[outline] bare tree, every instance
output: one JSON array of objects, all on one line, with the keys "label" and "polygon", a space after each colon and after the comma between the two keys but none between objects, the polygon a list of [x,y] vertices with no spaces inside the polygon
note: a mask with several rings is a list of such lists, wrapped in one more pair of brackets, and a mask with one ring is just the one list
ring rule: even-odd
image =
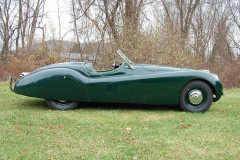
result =
[{"label": "bare tree", "polygon": [[29,49],[32,45],[32,44],[35,34],[36,29],[38,28],[42,30],[44,36],[43,37],[44,39],[45,34],[44,31],[44,27],[41,26],[41,22],[44,16],[44,9],[45,1],[47,0],[37,0],[35,4],[35,1],[33,0],[19,0],[19,12],[18,25],[18,29],[16,41],[16,46],[17,50],[19,46],[19,38],[21,38],[21,47],[24,48],[27,46]]},{"label": "bare tree", "polygon": [[79,37],[78,29],[77,20],[77,14],[75,8],[75,3],[77,3],[73,0],[72,1],[72,17],[74,25],[74,30],[77,42],[77,46],[78,48],[77,49],[79,53],[80,51],[81,56],[81,60],[82,58],[82,54],[81,45]]},{"label": "bare tree", "polygon": [[196,9],[200,2],[200,0],[192,0],[188,1],[182,0],[176,0],[178,11],[179,9],[180,21],[180,28],[183,39],[187,39],[185,38],[188,36],[190,25],[191,27],[192,19],[193,15]]},{"label": "bare tree", "polygon": [[3,43],[2,47],[1,48],[0,58],[1,58],[3,54],[7,54],[9,50],[10,41],[17,27],[15,23],[14,23],[17,16],[17,12],[14,12],[17,6],[16,2],[15,4],[10,0],[4,0],[6,1],[1,0],[0,3],[0,20],[1,18],[0,27],[0,33],[1,39]]},{"label": "bare tree", "polygon": [[44,28],[40,26],[44,11],[44,6],[45,0],[38,0],[36,4],[35,5],[34,0],[17,0],[19,1],[5,0],[5,1],[1,0],[0,3],[0,20],[1,18],[0,27],[0,33],[1,39],[3,43],[1,52],[0,57],[4,54],[7,54],[11,48],[11,45],[15,42],[16,51],[18,51],[20,45],[19,42],[20,37],[21,39],[22,48],[26,47],[25,46],[26,41],[26,37],[28,37],[27,41],[28,47],[31,47],[34,37],[36,28],[40,28],[42,29]]},{"label": "bare tree", "polygon": [[214,30],[216,27],[216,20],[218,9],[220,8],[215,6],[216,4],[207,3],[207,0],[206,3],[201,3],[196,10],[196,14],[194,15],[193,20],[191,24],[191,29],[193,36],[192,34],[193,39],[191,45],[192,50],[193,48],[193,53],[201,57],[202,60],[205,60],[207,55],[208,55],[212,53],[211,50],[212,49],[210,45],[212,42],[214,38]]},{"label": "bare tree", "polygon": [[29,49],[32,45],[33,39],[34,39],[35,31],[37,27],[37,22],[39,19],[40,18],[44,17],[42,16],[44,15],[40,15],[41,8],[44,12],[44,6],[45,0],[37,0],[37,4],[36,5],[34,10],[33,8],[33,13],[32,18],[33,16],[31,23],[30,31],[29,35],[28,46]]},{"label": "bare tree", "polygon": [[[140,17],[143,5],[148,4],[148,3],[143,4],[143,0],[129,0],[121,1],[123,0],[111,1],[107,0],[99,1],[95,0],[91,1],[83,1],[77,0],[78,7],[75,3],[75,8],[80,8],[82,14],[78,14],[81,15],[76,18],[76,20],[78,20],[84,16],[88,18],[95,26],[99,31],[100,32],[107,30],[110,37],[113,37],[116,42],[118,42],[119,37],[125,32],[127,34],[131,33],[132,34],[137,34],[140,24]],[[98,9],[93,12],[98,13],[94,15],[96,16],[92,16],[93,10],[90,9],[94,7]]]},{"label": "bare tree", "polygon": [[140,22],[140,15],[142,11],[143,4],[143,0],[132,0],[134,1],[125,0],[125,11],[123,15],[124,15],[123,19],[124,23],[124,28],[126,33],[128,33],[137,34],[139,30]]},{"label": "bare tree", "polygon": [[231,35],[231,39],[233,43],[233,46],[238,50],[236,54],[239,55],[240,53],[240,40],[238,36],[236,36],[236,33],[240,32],[240,3],[239,1],[235,1],[227,0],[228,5],[232,18],[232,19],[234,23],[233,28],[235,28],[231,30],[233,30]]},{"label": "bare tree", "polygon": [[[74,0],[72,2],[72,15],[73,19],[72,23],[74,24],[74,32],[76,36],[79,47],[80,49],[80,36],[84,36],[83,35],[84,30],[90,29],[94,33],[94,37],[96,37],[96,41],[98,41],[97,49],[97,53],[95,56],[96,59],[100,53],[100,49],[104,49],[105,36],[107,31],[110,38],[113,37],[117,42],[119,36],[116,24],[115,25],[115,20],[116,16],[115,15],[119,5],[120,0],[116,2],[112,1],[112,5],[115,7],[108,7],[109,3],[107,1],[85,0],[87,1],[78,0],[74,1]],[[89,38],[91,37],[90,34],[85,35]],[[97,38],[99,35],[100,39]],[[76,25],[79,24],[81,25]],[[80,51],[81,53],[81,48]]]},{"label": "bare tree", "polygon": [[[175,24],[172,24],[176,22],[173,19],[177,18],[177,22],[179,27],[183,42],[186,41],[192,22],[193,16],[196,10],[200,3],[200,0],[174,0],[174,3],[170,1],[162,0],[161,0],[162,4],[163,4],[166,15],[167,21],[169,24],[171,30]],[[171,14],[172,10],[177,10],[177,14],[175,15],[173,15]],[[171,5],[171,6],[169,5],[170,3]]]},{"label": "bare tree", "polygon": [[221,4],[225,7],[221,7],[224,9],[218,10],[217,14],[216,23],[217,21],[216,26],[214,34],[214,43],[211,56],[211,62],[215,61],[215,60],[217,56],[221,59],[228,60],[226,61],[230,61],[232,60],[234,56],[232,50],[230,46],[229,36],[229,32],[231,27],[231,22],[229,18],[230,17],[230,13],[228,9],[226,4]]},{"label": "bare tree", "polygon": [[22,22],[23,21],[22,18],[22,0],[19,0],[19,6],[18,4],[19,8],[19,12],[18,21],[18,25],[16,39],[16,52],[18,52],[19,48],[19,43],[20,33]]},{"label": "bare tree", "polygon": [[29,14],[30,10],[30,0],[28,0],[24,3],[25,5],[24,4],[25,9],[25,13],[21,13],[24,15],[21,15],[22,19],[23,19],[23,23],[21,27],[21,38],[22,48],[25,48],[25,38],[27,34],[26,33],[28,21],[30,16],[29,17],[30,12]]}]

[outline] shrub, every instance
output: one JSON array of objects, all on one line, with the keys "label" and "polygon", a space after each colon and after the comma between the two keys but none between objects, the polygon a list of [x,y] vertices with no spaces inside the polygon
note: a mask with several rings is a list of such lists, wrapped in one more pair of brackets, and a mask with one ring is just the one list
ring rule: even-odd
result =
[{"label": "shrub", "polygon": [[34,70],[43,66],[59,62],[61,62],[61,58],[60,57],[48,52],[44,52],[43,50],[39,49],[38,50],[32,51],[28,51],[22,52],[24,51],[19,52],[17,55],[11,54],[3,56],[3,60],[1,61],[0,62],[0,68],[2,68],[0,72],[1,76],[1,80],[5,81],[6,80],[7,80],[9,76],[12,76],[18,78],[21,72],[30,72]]}]

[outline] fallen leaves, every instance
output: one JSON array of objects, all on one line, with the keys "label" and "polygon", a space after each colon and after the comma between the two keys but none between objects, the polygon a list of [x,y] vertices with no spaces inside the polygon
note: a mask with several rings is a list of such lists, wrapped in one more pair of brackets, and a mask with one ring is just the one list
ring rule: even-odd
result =
[{"label": "fallen leaves", "polygon": [[126,128],[127,133],[129,133],[132,129],[128,127],[129,128]]},{"label": "fallen leaves", "polygon": [[63,142],[59,142],[58,144],[59,146],[63,145]]},{"label": "fallen leaves", "polygon": [[193,125],[189,124],[186,125],[184,121],[181,121],[180,124],[176,129],[181,129],[186,128],[191,126]]}]

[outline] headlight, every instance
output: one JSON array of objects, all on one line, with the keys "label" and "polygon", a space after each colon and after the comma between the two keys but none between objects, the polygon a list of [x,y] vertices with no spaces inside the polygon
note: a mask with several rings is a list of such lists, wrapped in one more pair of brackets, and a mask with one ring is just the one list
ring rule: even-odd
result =
[{"label": "headlight", "polygon": [[200,71],[209,72],[210,74],[210,70],[202,70]]},{"label": "headlight", "polygon": [[29,72],[22,72],[20,75],[21,78],[27,75]]}]

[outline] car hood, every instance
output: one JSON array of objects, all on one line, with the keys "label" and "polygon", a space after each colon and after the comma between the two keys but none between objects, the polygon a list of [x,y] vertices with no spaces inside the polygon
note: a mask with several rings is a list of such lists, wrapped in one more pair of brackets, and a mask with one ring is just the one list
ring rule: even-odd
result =
[{"label": "car hood", "polygon": [[164,71],[168,72],[183,71],[191,71],[194,69],[182,68],[175,67],[163,66],[155,65],[141,64],[143,68],[147,69],[146,70],[155,72],[159,71],[164,72]]}]

